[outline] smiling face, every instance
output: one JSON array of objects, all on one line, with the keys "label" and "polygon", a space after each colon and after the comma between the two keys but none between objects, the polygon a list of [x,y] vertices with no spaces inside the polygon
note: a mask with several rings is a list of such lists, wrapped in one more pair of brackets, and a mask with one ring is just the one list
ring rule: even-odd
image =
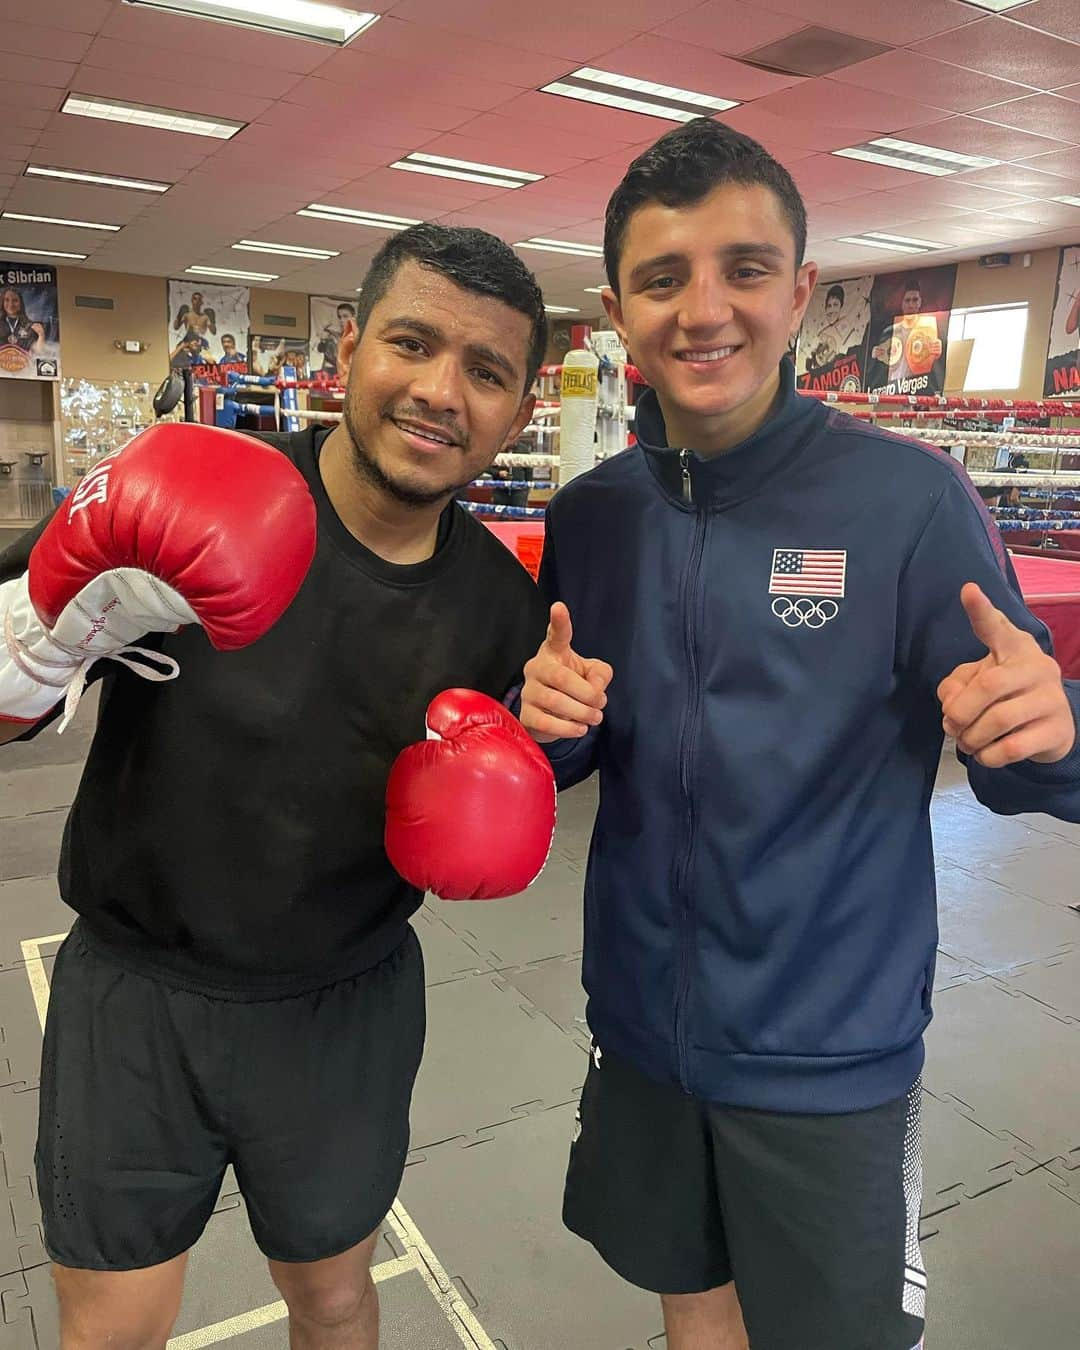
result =
[{"label": "smiling face", "polygon": [[605,306],[635,363],[657,392],[672,444],[705,451],[728,448],[752,432],[768,414],[779,386],[779,363],[806,310],[818,269],[811,262],[796,268],[796,243],[777,196],[766,186],[723,183],[695,204],[674,208],[652,200],[631,215],[619,263],[620,296],[605,291]]},{"label": "smiling face", "polygon": [[403,262],[368,317],[361,337],[350,323],[340,348],[348,372],[344,419],[358,473],[396,501],[418,507],[439,502],[483,472],[502,449],[515,441],[531,415],[534,400],[523,393],[532,332],[530,319],[502,301],[464,289],[442,273],[409,259]]},{"label": "smiling face", "polygon": [[15,317],[23,313],[23,305],[20,293],[12,288],[8,288],[3,291],[2,300],[3,311],[6,316]]},{"label": "smiling face", "polygon": [[835,322],[841,313],[842,307],[842,303],[838,297],[832,296],[826,300],[825,307],[825,315],[827,324],[831,324]]}]

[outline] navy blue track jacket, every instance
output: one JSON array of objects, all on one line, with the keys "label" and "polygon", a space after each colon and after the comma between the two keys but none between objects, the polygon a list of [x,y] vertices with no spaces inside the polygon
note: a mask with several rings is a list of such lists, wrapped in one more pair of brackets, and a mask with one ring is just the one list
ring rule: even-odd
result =
[{"label": "navy blue track jacket", "polygon": [[[794,391],[793,367],[784,361],[779,408],[762,428],[732,451],[709,460],[668,448],[662,414],[652,390],[637,405],[637,445],[563,487],[549,506],[541,583],[547,598],[569,604],[577,653],[609,661],[614,670],[604,722],[582,739],[547,746],[561,788],[600,772],[600,800],[586,880],[584,968],[590,1026],[599,1043],[654,1077],[708,1101],[788,1112],[827,1113],[866,1109],[904,1094],[921,1071],[938,933],[929,805],[943,738],[936,686],[959,664],[985,656],[959,600],[969,579],[1049,652],[1049,632],[1026,609],[999,534],[960,465],[943,453],[868,425]],[[1080,740],[1068,759],[1052,766],[1028,762],[998,770],[966,765],[975,796],[997,813],[1040,811],[1080,822]],[[1080,682],[1065,685],[1080,721]]]}]

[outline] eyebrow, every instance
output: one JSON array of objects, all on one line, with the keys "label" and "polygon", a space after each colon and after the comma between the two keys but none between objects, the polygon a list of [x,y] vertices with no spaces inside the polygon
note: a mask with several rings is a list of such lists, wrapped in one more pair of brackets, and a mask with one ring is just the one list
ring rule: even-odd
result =
[{"label": "eyebrow", "polygon": [[[737,242],[720,247],[717,252],[729,260],[738,257],[752,256],[767,257],[782,260],[787,256],[784,250],[777,245],[766,242]],[[669,252],[652,257],[641,262],[632,269],[630,278],[633,282],[658,267],[670,266],[685,261],[685,255],[677,252]]]},{"label": "eyebrow", "polygon": [[[444,341],[446,336],[435,326],[410,316],[400,316],[389,321],[382,326],[384,332],[396,329],[403,329],[434,341]],[[518,379],[518,372],[514,365],[506,356],[487,344],[469,343],[466,350],[469,355],[488,362],[498,367],[512,380]]]}]

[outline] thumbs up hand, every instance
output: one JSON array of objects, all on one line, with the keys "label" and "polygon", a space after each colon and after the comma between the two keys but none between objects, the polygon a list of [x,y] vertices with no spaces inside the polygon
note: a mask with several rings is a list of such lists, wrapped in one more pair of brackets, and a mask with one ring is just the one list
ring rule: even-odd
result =
[{"label": "thumbs up hand", "polygon": [[565,738],[580,737],[602,721],[607,687],[613,676],[612,667],[604,661],[580,657],[572,648],[573,631],[569,611],[560,601],[551,607],[548,632],[535,657],[526,664],[520,716],[523,725],[537,742],[543,743]]},{"label": "thumbs up hand", "polygon": [[1032,636],[1021,629],[991,603],[976,583],[969,583],[961,590],[961,601],[975,636],[989,649],[980,661],[959,665],[937,688],[946,733],[955,737],[959,749],[986,767],[995,768],[1025,760],[1054,764],[1070,754],[1076,742],[1076,726],[1057,662],[1043,651]]}]

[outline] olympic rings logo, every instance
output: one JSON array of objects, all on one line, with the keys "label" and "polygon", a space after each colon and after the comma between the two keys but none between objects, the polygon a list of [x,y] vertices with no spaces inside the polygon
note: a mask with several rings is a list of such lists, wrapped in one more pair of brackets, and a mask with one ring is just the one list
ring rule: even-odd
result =
[{"label": "olympic rings logo", "polygon": [[783,621],[785,625],[792,628],[803,626],[812,629],[818,629],[837,616],[839,607],[836,601],[831,599],[824,599],[817,601],[804,597],[793,600],[786,596],[778,596],[772,603],[772,612]]}]

